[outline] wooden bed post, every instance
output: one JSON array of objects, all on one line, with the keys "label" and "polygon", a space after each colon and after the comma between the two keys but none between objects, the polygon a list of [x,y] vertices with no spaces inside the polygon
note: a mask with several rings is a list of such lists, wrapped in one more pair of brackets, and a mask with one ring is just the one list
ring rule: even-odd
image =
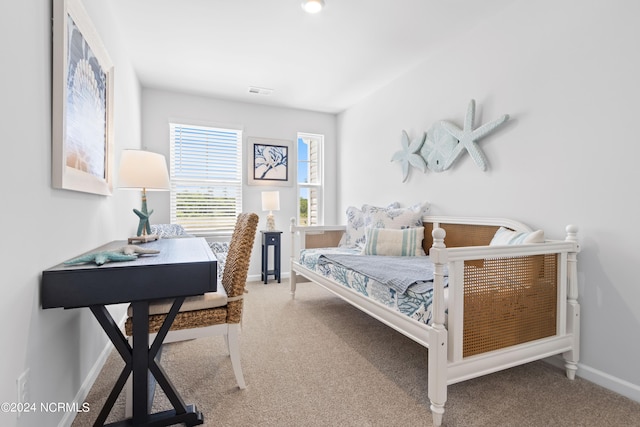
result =
[{"label": "wooden bed post", "polygon": [[290,265],[290,289],[291,299],[295,298],[296,286],[296,274],[293,267],[294,257],[296,245],[296,233],[295,229],[296,223],[296,218],[292,217],[290,220],[291,245]]},{"label": "wooden bed post", "polygon": [[430,408],[432,412],[434,426],[439,427],[442,423],[444,412],[444,406],[447,399],[447,331],[445,327],[444,276],[444,268],[448,261],[448,254],[444,242],[446,231],[441,228],[435,228],[432,232],[433,244],[429,252],[430,257],[434,265],[433,319],[432,324],[434,332],[429,334],[428,367],[428,395],[431,403]]},{"label": "wooden bed post", "polygon": [[573,341],[572,350],[568,351],[563,354],[565,360],[566,376],[573,381],[578,367],[580,336],[580,306],[577,300],[578,296],[577,254],[580,250],[577,237],[578,227],[574,225],[568,225],[566,228],[567,235],[565,241],[574,242],[576,250],[568,253],[568,260],[567,283],[568,287],[567,294],[567,331],[573,335]]}]

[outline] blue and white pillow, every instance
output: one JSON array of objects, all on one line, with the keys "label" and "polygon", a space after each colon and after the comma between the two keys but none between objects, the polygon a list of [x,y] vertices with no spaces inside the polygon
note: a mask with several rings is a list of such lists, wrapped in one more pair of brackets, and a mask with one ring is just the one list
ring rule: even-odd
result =
[{"label": "blue and white pillow", "polygon": [[150,226],[151,234],[155,234],[162,238],[190,237],[195,237],[187,233],[181,225],[177,224],[153,224]]},{"label": "blue and white pillow", "polygon": [[538,230],[531,232],[519,232],[500,227],[496,232],[490,243],[490,246],[503,245],[511,245],[537,243],[544,243],[545,239],[543,230]]},{"label": "blue and white pillow", "polygon": [[[347,219],[345,235],[339,245],[340,247],[357,248],[362,248],[365,241],[365,222],[363,210],[352,206],[349,206],[346,211]],[[367,207],[378,209],[383,209],[398,208],[400,203],[394,202],[389,205],[385,208],[380,206],[380,208],[367,205],[363,205],[363,209]]]},{"label": "blue and white pillow", "polygon": [[364,220],[365,227],[395,229],[401,229],[413,227],[419,227],[423,225],[422,218],[428,211],[431,205],[427,202],[423,202],[406,208],[392,207],[394,208],[379,208],[367,205],[363,206]]}]

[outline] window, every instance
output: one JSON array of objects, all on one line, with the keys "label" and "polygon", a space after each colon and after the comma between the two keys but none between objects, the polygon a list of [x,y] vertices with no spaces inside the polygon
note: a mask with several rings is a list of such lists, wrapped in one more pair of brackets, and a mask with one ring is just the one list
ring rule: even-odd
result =
[{"label": "window", "polygon": [[182,225],[188,233],[203,236],[223,235],[232,233],[238,215],[242,210],[242,169],[241,165],[242,151],[242,130],[226,129],[170,123],[170,174],[171,182],[170,207],[171,222]]},{"label": "window", "polygon": [[323,206],[322,202],[323,194],[323,185],[322,152],[324,137],[323,135],[309,134],[298,133],[298,169],[298,225],[319,225],[323,224]]}]

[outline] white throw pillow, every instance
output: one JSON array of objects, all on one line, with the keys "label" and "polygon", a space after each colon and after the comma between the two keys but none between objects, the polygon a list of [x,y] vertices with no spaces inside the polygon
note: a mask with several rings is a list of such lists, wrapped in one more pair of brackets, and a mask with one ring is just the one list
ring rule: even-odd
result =
[{"label": "white throw pillow", "polygon": [[365,233],[366,237],[366,241],[361,254],[366,255],[406,256],[426,256],[422,244],[424,236],[424,226],[411,228],[399,229],[372,228],[367,227]]},{"label": "white throw pillow", "polygon": [[544,243],[545,239],[543,230],[538,230],[531,232],[518,232],[507,229],[501,226],[496,232],[490,243],[490,246],[499,245],[510,245],[536,243]]}]

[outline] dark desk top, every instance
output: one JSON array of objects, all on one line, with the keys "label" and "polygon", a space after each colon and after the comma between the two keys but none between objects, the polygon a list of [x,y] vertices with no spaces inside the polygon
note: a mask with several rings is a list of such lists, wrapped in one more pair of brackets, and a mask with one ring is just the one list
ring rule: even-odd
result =
[{"label": "dark desk top", "polygon": [[[67,265],[63,263],[43,271],[41,286],[41,301],[43,309],[56,307],[73,308],[94,305],[104,305],[181,296],[197,295],[216,290],[217,262],[204,238],[180,238],[178,239],[163,239],[138,245],[144,248],[161,250],[159,254],[141,255],[135,260],[120,262],[110,262],[100,266],[91,263],[76,265]],[[85,253],[113,250],[126,245],[127,241],[114,241]]]}]

